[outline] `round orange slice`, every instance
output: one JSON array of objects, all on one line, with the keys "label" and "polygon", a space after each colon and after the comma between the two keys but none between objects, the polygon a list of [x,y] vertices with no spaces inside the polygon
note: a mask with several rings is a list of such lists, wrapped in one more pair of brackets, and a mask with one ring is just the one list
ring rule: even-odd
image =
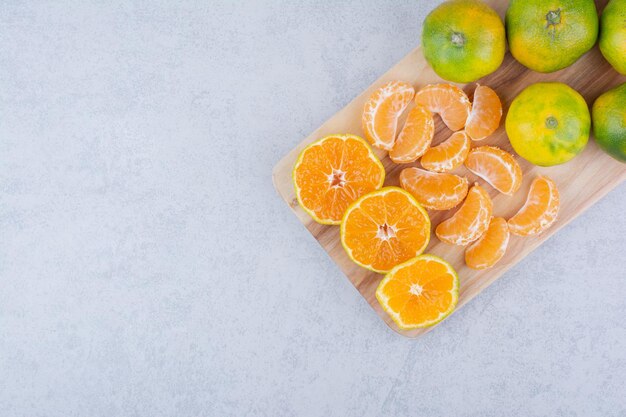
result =
[{"label": "round orange slice", "polygon": [[451,244],[464,246],[478,239],[488,229],[493,207],[492,202],[487,192],[476,183],[469,191],[466,199],[456,213],[450,218],[444,221],[438,225],[435,231],[438,238],[443,242]]},{"label": "round orange slice", "polygon": [[474,93],[472,108],[465,127],[467,134],[475,141],[483,140],[495,132],[499,126],[502,115],[502,104],[496,92],[487,86],[478,85]]},{"label": "round orange slice", "polygon": [[389,153],[391,160],[396,163],[409,163],[415,161],[430,147],[434,134],[434,123],[432,113],[420,106],[415,106],[409,113],[402,129],[396,140],[392,150]]},{"label": "round orange slice", "polygon": [[342,244],[350,258],[356,263],[372,271],[383,273],[388,271],[395,266],[423,252],[430,240],[430,220],[426,212],[410,193],[397,187],[385,187],[380,190],[375,191],[365,195],[352,204],[346,211],[341,223],[340,234]]},{"label": "round orange slice", "polygon": [[384,167],[365,140],[355,135],[331,135],[315,142],[306,147],[301,153],[293,169],[293,178],[297,200],[302,208],[316,221],[323,224],[339,224],[344,213],[349,205],[364,194],[382,187],[385,176]]},{"label": "round orange slice", "polygon": [[522,179],[522,171],[519,165],[512,155],[503,150],[493,146],[483,146],[472,149],[469,153],[464,165],[472,172],[484,180],[497,190],[506,195],[512,195],[518,190],[521,185]]},{"label": "round orange slice", "polygon": [[393,268],[380,283],[376,291],[376,297],[382,307],[401,329],[407,330],[432,326],[447,317],[455,309],[459,295],[459,277],[451,265],[440,258],[432,255],[425,254],[411,259]]},{"label": "round orange slice", "polygon": [[509,242],[510,234],[506,220],[500,217],[493,217],[487,230],[479,239],[468,246],[465,252],[465,261],[468,266],[473,269],[486,269],[493,266],[504,256]]},{"label": "round orange slice", "polygon": [[450,130],[455,131],[463,129],[470,114],[471,108],[471,103],[464,91],[455,85],[442,83],[440,84],[431,84],[424,87],[415,94],[415,100],[418,105],[421,105],[433,113],[438,113],[445,124]]},{"label": "round orange slice", "polygon": [[537,176],[532,183],[525,203],[522,207],[513,217],[508,220],[509,229],[514,235],[525,236],[537,234],[542,232],[548,228],[556,221],[559,208],[559,193],[556,185],[553,180],[545,176]]},{"label": "round orange slice", "polygon": [[437,146],[428,149],[422,157],[420,161],[422,166],[426,169],[436,172],[448,172],[462,165],[467,157],[471,147],[471,141],[465,132],[454,132],[448,139]]},{"label": "round orange slice", "polygon": [[461,203],[466,196],[468,191],[468,181],[465,177],[461,177],[453,174],[441,173],[436,173],[413,167],[402,170],[400,177],[400,183],[402,187],[413,195],[422,206],[435,210],[447,210],[452,208]]},{"label": "round orange slice", "polygon": [[414,88],[408,83],[397,81],[393,81],[384,85],[375,91],[366,103],[364,107],[362,118],[362,126],[366,137],[374,147],[386,150],[392,150],[396,138],[398,127],[398,119],[403,112],[414,97]]}]

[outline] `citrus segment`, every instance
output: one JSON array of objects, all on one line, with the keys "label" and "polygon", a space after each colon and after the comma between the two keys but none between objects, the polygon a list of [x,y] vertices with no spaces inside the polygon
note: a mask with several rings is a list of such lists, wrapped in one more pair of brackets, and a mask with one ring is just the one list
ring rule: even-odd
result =
[{"label": "citrus segment", "polygon": [[386,272],[398,264],[403,262],[422,253],[430,240],[430,221],[426,212],[416,200],[407,192],[397,187],[386,187],[365,195],[352,204],[346,211],[341,223],[340,234],[342,244],[350,258],[356,263],[375,272]]},{"label": "citrus segment", "polygon": [[413,167],[402,170],[400,177],[400,183],[403,188],[411,193],[417,200],[421,204],[428,209],[439,210],[447,210],[452,208],[459,204],[466,197],[468,190],[468,181],[465,177],[461,177],[453,174],[441,173],[436,173]]},{"label": "citrus segment", "polygon": [[430,111],[439,114],[443,121],[450,130],[457,131],[463,129],[470,114],[471,107],[471,103],[464,91],[455,85],[454,84],[431,84],[424,87],[415,94],[415,100],[417,104],[423,106]]},{"label": "citrus segment", "polygon": [[431,326],[441,321],[453,311],[458,301],[459,283],[458,275],[449,263],[435,256],[425,254],[411,259],[393,268],[380,283],[376,291],[376,297],[382,307],[400,328],[406,330]]},{"label": "citrus segment", "polygon": [[506,220],[500,217],[493,217],[487,230],[479,239],[468,246],[465,252],[465,261],[468,267],[475,269],[485,269],[493,266],[504,256],[509,242],[510,234]]},{"label": "citrus segment", "polygon": [[519,211],[513,217],[508,220],[508,225],[511,233],[521,236],[526,236],[540,233],[550,227],[556,220],[559,208],[559,193],[556,185],[553,180],[545,176],[539,176],[532,181],[528,196],[525,203]]},{"label": "citrus segment", "polygon": [[471,113],[467,121],[465,128],[466,133],[474,140],[478,141],[486,138],[496,131],[499,126],[502,115],[502,104],[497,94],[490,87],[478,85],[474,93]]},{"label": "citrus segment", "polygon": [[391,160],[396,163],[409,163],[418,159],[430,147],[434,134],[434,123],[432,114],[424,108],[420,106],[415,106],[409,113],[402,129],[396,140],[392,150],[389,153]]},{"label": "citrus segment", "polygon": [[366,142],[358,136],[350,135],[332,135],[315,142],[304,149],[300,155],[294,167],[293,178],[297,199],[301,207],[316,221],[323,224],[339,224],[344,213],[348,206],[361,196],[382,186],[385,176],[384,167]]},{"label": "citrus segment", "polygon": [[393,81],[384,85],[375,91],[366,103],[362,117],[362,126],[366,137],[374,147],[386,150],[392,150],[395,141],[398,128],[398,119],[403,112],[414,97],[414,88],[408,83],[397,81]]},{"label": "citrus segment", "polygon": [[420,161],[422,166],[426,169],[436,172],[448,172],[462,165],[467,157],[471,147],[471,141],[466,132],[462,131],[453,133],[448,139],[437,146],[430,148],[422,157]]},{"label": "citrus segment", "polygon": [[466,199],[458,211],[450,218],[444,221],[438,225],[435,232],[438,238],[443,242],[451,244],[464,246],[476,240],[487,230],[492,213],[492,202],[489,196],[485,190],[476,183],[469,191]]},{"label": "citrus segment", "polygon": [[481,146],[471,150],[465,162],[465,166],[473,173],[483,179],[503,194],[512,195],[519,189],[522,179],[522,170],[517,162],[511,154],[496,147],[490,146]]}]

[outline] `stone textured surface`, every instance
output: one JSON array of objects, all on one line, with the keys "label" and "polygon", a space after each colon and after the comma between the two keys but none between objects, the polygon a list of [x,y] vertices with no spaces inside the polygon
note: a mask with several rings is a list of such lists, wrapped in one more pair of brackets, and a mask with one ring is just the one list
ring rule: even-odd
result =
[{"label": "stone textured surface", "polygon": [[6,2],[0,5],[0,411],[2,417],[71,416],[531,416],[626,416],[626,292],[625,285],[626,184],[622,185],[516,267],[438,329],[415,342],[390,332],[273,191],[270,169],[282,155],[418,44],[421,19],[437,2],[395,1],[269,1],[95,2],[90,0],[65,4],[50,1]]}]

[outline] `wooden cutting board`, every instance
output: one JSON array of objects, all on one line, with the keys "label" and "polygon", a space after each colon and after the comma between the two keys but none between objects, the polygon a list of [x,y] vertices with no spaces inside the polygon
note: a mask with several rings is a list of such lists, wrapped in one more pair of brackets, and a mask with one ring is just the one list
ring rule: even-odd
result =
[{"label": "wooden cutting board", "polygon": [[[542,235],[524,238],[512,235],[507,252],[497,265],[489,270],[475,271],[464,264],[464,248],[445,244],[439,241],[434,234],[434,227],[453,213],[458,207],[449,211],[429,211],[433,227],[431,240],[425,252],[437,255],[451,263],[458,273],[461,281],[460,296],[456,311],[502,275],[509,269],[560,229],[626,179],[626,164],[619,163],[601,151],[591,139],[585,150],[574,159],[560,166],[545,168],[533,166],[513,152],[504,129],[504,120],[511,101],[528,85],[542,81],[558,81],[566,83],[582,94],[590,107],[595,99],[603,92],[626,81],[626,77],[619,75],[604,59],[596,46],[572,66],[553,74],[540,74],[523,67],[508,52],[501,67],[494,73],[479,82],[491,87],[499,94],[504,106],[504,114],[500,128],[490,137],[473,145],[496,145],[514,154],[524,173],[523,183],[519,191],[512,197],[501,194],[488,185],[484,186],[494,201],[494,216],[510,217],[523,205],[532,179],[539,174],[545,174],[554,179],[560,189],[561,207],[557,222]],[[298,155],[306,145],[329,134],[350,133],[364,137],[360,122],[364,103],[374,90],[387,81],[398,80],[410,82],[418,89],[424,85],[443,81],[430,69],[419,46],[401,60],[360,95],[307,137],[279,161],[273,169],[273,179],[276,189],[301,221],[381,318],[395,331],[407,337],[417,337],[436,327],[407,331],[400,330],[380,306],[375,297],[375,290],[383,276],[364,269],[351,262],[340,244],[339,227],[316,224],[299,206],[295,194],[291,174]],[[410,164],[395,165],[384,151],[375,150],[387,170],[385,185],[399,185],[398,178],[400,171],[409,166],[419,166],[418,162]],[[438,118],[433,146],[448,138],[451,133]],[[503,17],[509,1],[486,1]],[[467,176],[470,182],[485,183],[462,167],[452,172]],[[461,85],[471,98],[475,84]],[[598,11],[602,10],[607,1],[597,1]]]}]

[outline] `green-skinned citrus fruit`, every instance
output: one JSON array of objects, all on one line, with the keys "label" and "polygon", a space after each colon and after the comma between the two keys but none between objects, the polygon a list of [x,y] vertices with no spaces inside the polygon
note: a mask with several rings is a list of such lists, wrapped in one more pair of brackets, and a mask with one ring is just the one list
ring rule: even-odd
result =
[{"label": "green-skinned citrus fruit", "polygon": [[609,63],[620,73],[626,75],[626,0],[611,0],[607,5],[602,13],[600,23],[600,29],[599,46],[602,53]]},{"label": "green-skinned citrus fruit", "polygon": [[504,26],[500,17],[495,11],[481,1],[473,0],[453,0],[445,2],[432,11],[426,18],[424,22],[422,36],[422,45],[425,58],[437,74],[445,80],[462,83],[473,82],[495,71],[501,64],[504,58],[506,43]]},{"label": "green-skinned citrus fruit", "polygon": [[550,82],[532,84],[521,92],[513,101],[509,109],[505,124],[507,134],[514,149],[521,157],[536,165],[543,166],[551,166],[561,164],[570,160],[584,149],[588,141],[590,130],[590,114],[586,103],[582,96],[570,87],[562,83]]},{"label": "green-skinned citrus fruit", "polygon": [[575,62],[585,53],[594,46],[598,35],[598,17],[594,0],[511,0],[506,15],[507,36],[511,53],[520,63],[533,70],[545,73],[553,72],[567,67]]},{"label": "green-skinned citrus fruit", "polygon": [[606,92],[596,99],[592,108],[592,116],[594,136],[597,144],[607,153],[622,162],[626,162],[626,83]]}]

